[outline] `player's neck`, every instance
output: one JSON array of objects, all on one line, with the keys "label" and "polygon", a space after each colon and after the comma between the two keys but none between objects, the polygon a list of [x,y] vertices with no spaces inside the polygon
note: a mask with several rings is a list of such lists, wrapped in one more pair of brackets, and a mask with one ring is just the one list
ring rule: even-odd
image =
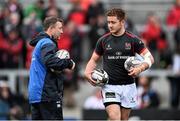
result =
[{"label": "player's neck", "polygon": [[125,28],[122,29],[116,33],[112,33],[113,36],[122,36],[125,32]]}]

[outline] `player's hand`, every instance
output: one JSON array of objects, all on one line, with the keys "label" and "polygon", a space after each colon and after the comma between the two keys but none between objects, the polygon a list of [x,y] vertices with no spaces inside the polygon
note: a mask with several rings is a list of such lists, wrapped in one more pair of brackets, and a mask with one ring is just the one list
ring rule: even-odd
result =
[{"label": "player's hand", "polygon": [[141,68],[139,67],[133,67],[135,68],[131,68],[129,71],[128,75],[129,75],[135,78],[136,77],[141,73]]},{"label": "player's hand", "polygon": [[91,77],[91,73],[85,73],[85,77],[92,86],[96,86],[97,85],[95,79],[94,81]]}]

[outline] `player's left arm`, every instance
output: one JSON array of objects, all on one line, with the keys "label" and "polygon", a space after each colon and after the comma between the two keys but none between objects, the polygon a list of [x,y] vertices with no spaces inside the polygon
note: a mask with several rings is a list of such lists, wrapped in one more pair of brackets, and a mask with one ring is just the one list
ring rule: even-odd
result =
[{"label": "player's left arm", "polygon": [[154,59],[152,55],[148,49],[146,47],[140,54],[143,58],[144,59],[142,63],[143,64],[141,64],[138,66],[129,70],[129,75],[135,77],[141,73],[142,72],[150,68],[153,63],[154,63]]},{"label": "player's left arm", "polygon": [[146,70],[151,67],[151,66],[154,62],[154,59],[151,53],[148,49],[144,44],[141,39],[137,38],[135,38],[134,41],[134,52],[135,52],[142,56],[144,60],[141,65],[138,66],[129,70],[129,75],[135,77],[141,73],[142,72]]},{"label": "player's left arm", "polygon": [[141,70],[139,71],[142,72],[150,68],[154,62],[154,59],[150,51],[146,48],[139,54],[143,57],[144,61],[143,62],[140,66],[137,67]]}]

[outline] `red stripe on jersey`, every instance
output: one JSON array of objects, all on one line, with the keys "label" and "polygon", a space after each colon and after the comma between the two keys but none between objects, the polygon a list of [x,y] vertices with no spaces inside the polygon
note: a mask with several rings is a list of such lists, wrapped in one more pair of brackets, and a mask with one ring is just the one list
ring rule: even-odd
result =
[{"label": "red stripe on jersey", "polygon": [[103,38],[111,34],[109,31],[108,33],[104,34],[101,38]]},{"label": "red stripe on jersey", "polygon": [[127,31],[125,32],[129,37],[134,38],[137,36],[135,35],[134,34]]},{"label": "red stripe on jersey", "polygon": [[134,41],[132,44],[132,48],[133,54],[135,54],[134,47]]},{"label": "red stripe on jersey", "polygon": [[101,43],[102,47],[105,51],[105,44],[102,42]]},{"label": "red stripe on jersey", "polygon": [[[112,33],[109,32],[105,34],[100,38],[100,39],[104,38],[110,35]],[[103,46],[105,46],[103,42],[101,43],[103,48],[105,47]]]},{"label": "red stripe on jersey", "polygon": [[140,54],[147,48],[144,48],[140,50],[139,54]]}]

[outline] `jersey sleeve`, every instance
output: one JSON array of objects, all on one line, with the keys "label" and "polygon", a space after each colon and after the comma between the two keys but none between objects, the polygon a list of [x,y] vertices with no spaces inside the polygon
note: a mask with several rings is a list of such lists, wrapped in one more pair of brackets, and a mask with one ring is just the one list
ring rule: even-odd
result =
[{"label": "jersey sleeve", "polygon": [[97,41],[95,49],[95,51],[98,55],[102,55],[104,51],[103,48],[103,42],[101,38]]},{"label": "jersey sleeve", "polygon": [[136,37],[135,39],[134,37],[134,51],[139,54],[146,48],[144,43],[143,43],[141,39],[140,41],[140,39]]}]

